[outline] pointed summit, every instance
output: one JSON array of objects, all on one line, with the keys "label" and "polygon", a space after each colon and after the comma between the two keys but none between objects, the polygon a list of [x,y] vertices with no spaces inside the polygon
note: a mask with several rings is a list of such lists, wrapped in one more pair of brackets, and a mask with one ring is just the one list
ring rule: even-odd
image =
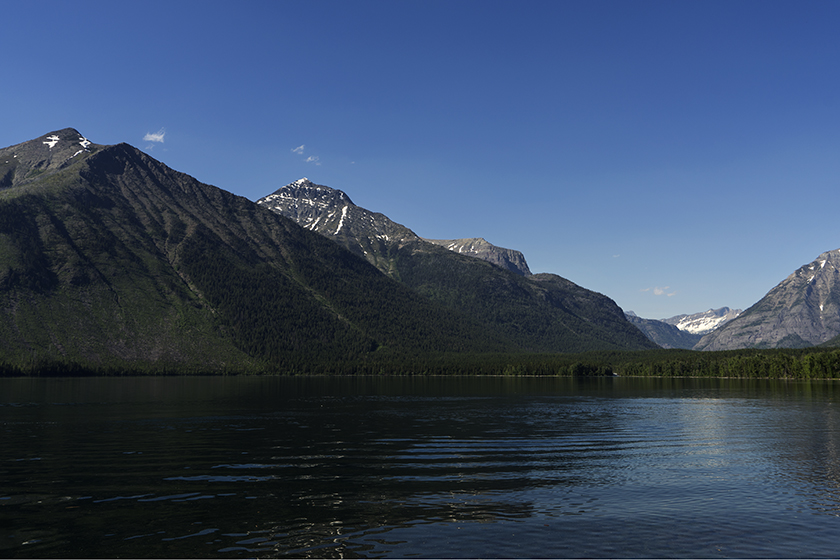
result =
[{"label": "pointed summit", "polygon": [[736,318],[703,338],[694,349],[700,350],[725,350],[745,348],[766,348],[805,347],[820,344],[840,335],[840,249],[824,252],[810,263],[799,268],[776,286],[759,301]]},{"label": "pointed summit", "polygon": [[48,133],[38,138],[0,150],[0,189],[22,186],[39,177],[61,170],[83,159],[88,155],[98,150],[101,146],[94,144],[73,128],[66,128]]},{"label": "pointed summit", "polygon": [[304,177],[300,179],[282,187],[271,194],[257,200],[257,204],[265,205],[270,208],[283,207],[287,216],[298,221],[304,213],[313,220],[312,212],[319,214],[331,208],[339,208],[355,205],[344,192],[327,186],[316,184]]}]

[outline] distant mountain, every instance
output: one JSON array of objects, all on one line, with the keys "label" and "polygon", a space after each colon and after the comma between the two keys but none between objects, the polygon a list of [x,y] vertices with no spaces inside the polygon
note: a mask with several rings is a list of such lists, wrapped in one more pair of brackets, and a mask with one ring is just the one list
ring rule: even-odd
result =
[{"label": "distant mountain", "polygon": [[591,350],[654,348],[654,344],[626,320],[620,308],[610,299],[553,274],[521,275],[523,268],[516,272],[422,239],[409,229],[392,221],[387,216],[358,207],[341,191],[302,179],[283,187],[256,202],[294,220],[306,229],[318,232],[366,259],[383,272],[431,300],[471,318],[527,351],[552,352],[573,352]]},{"label": "distant mountain", "polygon": [[821,254],[815,261],[801,267],[790,275],[754,305],[720,328],[704,336],[696,348],[700,350],[724,350],[744,348],[800,348],[825,343],[840,334],[840,249]]},{"label": "distant mountain", "polygon": [[520,251],[498,247],[491,244],[482,238],[467,238],[465,239],[444,240],[424,239],[425,241],[445,247],[451,251],[476,257],[523,276],[531,275],[530,271],[524,256]]},{"label": "distant mountain", "polygon": [[733,310],[727,307],[723,307],[718,309],[710,309],[707,311],[699,313],[678,315],[667,319],[662,319],[662,321],[683,331],[698,335],[704,335],[716,329],[730,321],[739,315],[743,311],[739,309]]},{"label": "distant mountain", "polygon": [[701,335],[682,330],[673,325],[660,320],[648,319],[639,317],[634,313],[629,310],[626,314],[628,321],[634,325],[652,341],[663,348],[670,349],[670,348],[691,349],[700,341]]},{"label": "distant mountain", "polygon": [[469,318],[437,304],[394,281],[342,247],[257,204],[173,170],[127,144],[95,145],[74,129],[63,129],[0,151],[0,363],[70,362],[104,367],[190,368],[196,371],[238,371],[268,363],[304,372],[311,363],[358,358],[376,352],[509,351],[516,346]]}]

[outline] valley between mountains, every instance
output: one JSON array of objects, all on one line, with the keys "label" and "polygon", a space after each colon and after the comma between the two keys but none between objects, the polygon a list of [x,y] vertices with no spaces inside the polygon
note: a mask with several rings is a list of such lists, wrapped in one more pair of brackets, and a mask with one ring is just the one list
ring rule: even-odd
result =
[{"label": "valley between mountains", "polygon": [[[426,240],[386,216],[355,205],[346,193],[301,178],[254,202],[175,171],[128,144],[97,145],[73,129],[64,129],[0,150],[0,367],[5,375],[37,373],[282,373],[427,372],[469,362],[468,372],[524,373],[523,365],[550,355],[555,362],[544,371],[591,374],[611,371],[613,366],[581,363],[581,356],[605,356],[669,348],[727,350],[742,348],[802,348],[835,343],[840,332],[840,251],[830,251],[798,270],[747,311],[723,309],[660,321],[639,318],[620,309],[611,299],[554,274],[532,274],[521,252],[494,246],[483,239]],[[476,369],[478,362],[494,365]]]}]

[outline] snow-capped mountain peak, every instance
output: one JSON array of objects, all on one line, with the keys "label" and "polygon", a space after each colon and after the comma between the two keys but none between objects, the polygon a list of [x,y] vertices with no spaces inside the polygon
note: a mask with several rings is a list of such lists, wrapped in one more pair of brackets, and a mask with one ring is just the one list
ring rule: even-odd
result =
[{"label": "snow-capped mountain peak", "polygon": [[[322,211],[349,206],[355,206],[349,197],[342,191],[314,183],[307,178],[303,177],[258,200],[257,203],[273,209],[283,208],[285,214],[299,222],[303,226],[312,229],[315,220],[319,218]],[[312,209],[318,209],[320,212],[312,213]],[[301,219],[305,213],[307,219]]]}]

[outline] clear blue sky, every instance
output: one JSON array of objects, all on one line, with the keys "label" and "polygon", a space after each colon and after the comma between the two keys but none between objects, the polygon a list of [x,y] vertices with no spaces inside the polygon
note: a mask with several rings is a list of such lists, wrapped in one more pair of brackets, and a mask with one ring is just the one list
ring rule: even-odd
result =
[{"label": "clear blue sky", "polygon": [[98,144],[129,142],[178,170],[253,200],[301,177],[343,190],[359,205],[381,213],[429,238],[483,237],[494,244],[523,251],[533,272],[552,272],[611,297],[623,308],[653,319],[725,306],[747,308],[802,264],[840,246],[840,2],[705,1],[345,1],[169,2],[17,2],[2,5],[0,146],[7,146],[71,126]]}]

